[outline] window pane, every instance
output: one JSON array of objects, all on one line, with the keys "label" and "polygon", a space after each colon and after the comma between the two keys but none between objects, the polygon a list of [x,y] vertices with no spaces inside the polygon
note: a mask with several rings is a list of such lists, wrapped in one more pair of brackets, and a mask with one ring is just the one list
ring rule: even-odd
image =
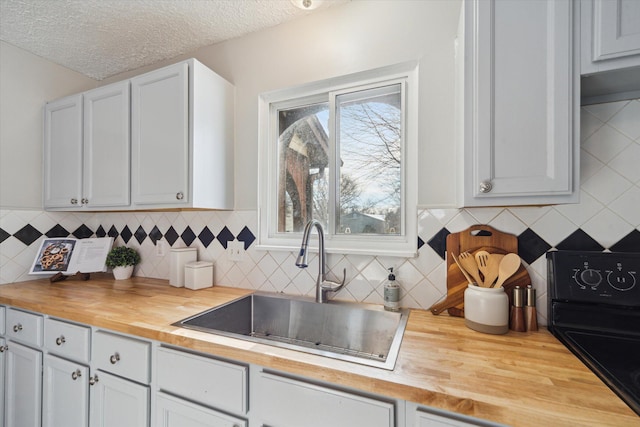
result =
[{"label": "window pane", "polygon": [[340,95],[336,98],[338,146],[338,164],[340,168],[340,182],[336,232],[347,234],[387,234],[398,235],[402,234],[401,214],[402,176],[401,172],[402,158],[402,131],[401,84],[389,86]]},{"label": "window pane", "polygon": [[278,232],[301,232],[308,221],[317,218],[327,228],[329,146],[328,135],[328,102],[304,106],[278,110],[278,172]]}]

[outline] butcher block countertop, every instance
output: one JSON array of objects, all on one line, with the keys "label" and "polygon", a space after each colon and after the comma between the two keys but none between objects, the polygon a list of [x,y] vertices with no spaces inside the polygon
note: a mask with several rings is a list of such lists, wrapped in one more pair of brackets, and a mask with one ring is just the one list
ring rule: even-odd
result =
[{"label": "butcher block countertop", "polygon": [[249,290],[217,286],[197,291],[169,286],[168,281],[138,277],[123,281],[114,281],[111,275],[93,274],[87,282],[73,277],[61,282],[51,283],[45,279],[0,286],[0,303],[106,329],[134,335],[315,379],[514,426],[640,426],[640,418],[588,369],[545,329],[537,332],[488,335],[465,328],[463,319],[446,315],[434,316],[429,311],[412,310],[395,368],[389,371],[271,346],[170,326],[174,322],[247,294]]}]

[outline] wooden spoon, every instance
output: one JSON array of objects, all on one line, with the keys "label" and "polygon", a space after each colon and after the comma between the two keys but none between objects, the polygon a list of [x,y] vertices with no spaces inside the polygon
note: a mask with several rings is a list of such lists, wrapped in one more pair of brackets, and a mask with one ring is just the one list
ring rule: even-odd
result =
[{"label": "wooden spoon", "polygon": [[510,253],[505,255],[500,262],[499,269],[498,279],[495,285],[496,288],[500,288],[509,277],[516,273],[519,268],[521,264],[521,260],[518,254]]},{"label": "wooden spoon", "polygon": [[468,283],[473,283],[473,281],[472,279],[464,268],[463,268],[453,252],[450,253],[453,259],[466,279],[467,279]]},{"label": "wooden spoon", "polygon": [[482,273],[483,281],[479,285],[486,287],[491,286],[489,285],[493,282],[487,283],[487,275],[489,268],[489,260],[490,254],[486,251],[478,251],[475,255],[475,259],[479,269],[480,273]]},{"label": "wooden spoon", "polygon": [[483,274],[485,279],[484,284],[485,287],[492,287],[496,281],[499,275],[499,266],[504,256],[503,254],[497,254],[493,253],[489,255],[487,272]]},{"label": "wooden spoon", "polygon": [[473,278],[475,282],[480,286],[483,282],[480,276],[478,266],[474,257],[470,253],[466,252],[459,253],[459,260],[461,265]]}]

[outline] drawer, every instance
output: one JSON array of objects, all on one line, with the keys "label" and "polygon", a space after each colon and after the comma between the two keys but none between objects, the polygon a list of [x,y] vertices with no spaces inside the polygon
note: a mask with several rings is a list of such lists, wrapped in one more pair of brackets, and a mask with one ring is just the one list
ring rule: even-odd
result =
[{"label": "drawer", "polygon": [[103,331],[98,331],[94,334],[92,358],[98,369],[144,384],[149,384],[150,380],[150,343],[135,339]]},{"label": "drawer", "polygon": [[51,352],[79,362],[89,363],[90,358],[90,340],[91,328],[78,325],[55,319],[45,318],[44,339],[44,345]]},{"label": "drawer", "polygon": [[43,316],[18,310],[12,308],[8,308],[6,314],[6,336],[26,344],[39,347],[43,346]]},{"label": "drawer", "polygon": [[0,335],[4,335],[5,333],[5,312],[6,310],[4,306],[0,306]]},{"label": "drawer", "polygon": [[226,411],[238,414],[245,414],[248,410],[248,367],[240,365],[172,349],[161,347],[157,351],[157,382],[160,389],[187,399]]},{"label": "drawer", "polygon": [[183,427],[187,425],[190,427],[248,427],[248,421],[225,414],[216,411],[166,394],[158,393],[156,400],[156,425],[166,427]]}]

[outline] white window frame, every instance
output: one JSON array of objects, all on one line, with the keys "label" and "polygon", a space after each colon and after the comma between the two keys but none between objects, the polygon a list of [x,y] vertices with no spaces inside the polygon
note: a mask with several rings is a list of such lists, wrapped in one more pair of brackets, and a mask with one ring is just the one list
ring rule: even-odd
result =
[{"label": "white window frame", "polygon": [[[310,101],[329,101],[330,108],[334,108],[332,95],[328,99],[322,95],[348,92],[357,89],[401,83],[403,108],[403,139],[401,171],[402,177],[402,221],[404,234],[400,235],[375,235],[333,234],[331,222],[335,221],[333,210],[329,212],[330,226],[325,231],[325,248],[328,253],[413,257],[417,256],[418,124],[418,64],[414,61],[329,79],[261,94],[259,100],[258,223],[259,228],[257,249],[298,251],[301,243],[302,233],[277,233],[278,142],[277,109],[300,105],[301,100]],[[330,131],[330,157],[335,159],[335,133]],[[317,249],[317,240],[309,245],[312,251]],[[334,126],[330,114],[330,129]],[[337,173],[332,165],[331,174]],[[314,232],[311,239],[317,239]]]}]

